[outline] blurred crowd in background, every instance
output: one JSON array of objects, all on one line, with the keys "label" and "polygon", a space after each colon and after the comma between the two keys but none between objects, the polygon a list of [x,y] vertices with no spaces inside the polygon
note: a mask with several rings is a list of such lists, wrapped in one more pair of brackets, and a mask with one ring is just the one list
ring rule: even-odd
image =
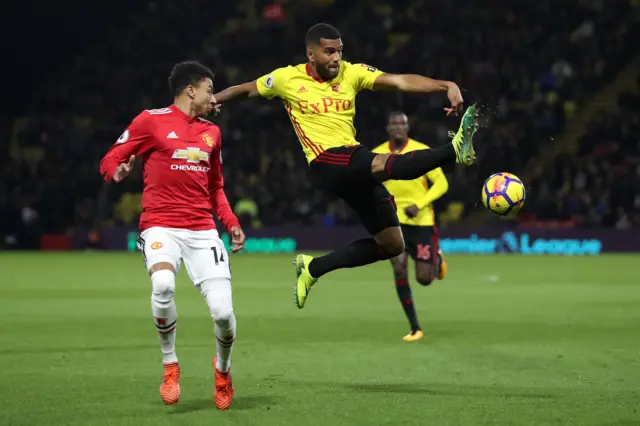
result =
[{"label": "blurred crowd in background", "polygon": [[[248,0],[217,2],[194,0],[188,2],[150,1],[142,8],[123,12],[118,22],[106,28],[100,38],[72,59],[49,69],[45,83],[28,102],[24,113],[5,121],[8,127],[6,150],[0,161],[0,226],[34,236],[42,232],[64,232],[74,226],[96,227],[96,201],[103,185],[98,169],[99,160],[139,111],[171,104],[166,80],[174,62],[196,58],[214,69],[217,89],[254,79],[278,67],[305,61],[304,33],[315,22],[329,22],[341,30],[345,46],[344,60],[367,63],[391,73],[416,73],[457,82],[468,104],[476,101],[484,108],[483,128],[477,134],[478,163],[470,168],[446,168],[451,190],[436,206],[444,225],[462,220],[482,224],[489,215],[477,208],[482,183],[492,172],[507,171],[519,175],[527,185],[528,199],[519,223],[553,223],[559,226],[603,226],[623,228],[640,227],[640,90],[640,66],[633,67],[640,8],[637,1],[565,0],[546,2],[447,0],[308,0],[304,1]],[[356,224],[356,218],[344,204],[313,189],[308,182],[304,157],[280,102],[260,99],[223,106],[223,114],[213,119],[223,130],[224,171],[228,198],[246,226],[298,225],[333,226]],[[434,147],[448,142],[447,131],[457,129],[459,118],[445,117],[446,97],[365,92],[358,97],[356,125],[359,141],[370,148],[386,141],[386,115],[393,110],[404,110],[410,118],[412,137]],[[107,222],[136,225],[140,210],[141,176],[139,171],[109,192]],[[617,74],[626,68],[630,77],[620,82]]]}]

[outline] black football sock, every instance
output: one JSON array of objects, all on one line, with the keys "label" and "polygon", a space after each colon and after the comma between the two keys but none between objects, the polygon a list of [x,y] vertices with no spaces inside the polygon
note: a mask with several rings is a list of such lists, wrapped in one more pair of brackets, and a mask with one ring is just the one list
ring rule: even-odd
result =
[{"label": "black football sock", "polygon": [[433,149],[418,150],[403,154],[391,154],[388,158],[385,167],[385,171],[390,179],[399,180],[411,180],[419,178],[432,170],[456,159],[456,154],[453,145],[450,143],[445,146]]},{"label": "black football sock", "polygon": [[322,256],[313,259],[309,265],[309,272],[313,278],[318,278],[327,273],[337,269],[357,267],[388,259],[391,257],[373,238],[365,238],[353,241],[347,245]]},{"label": "black football sock", "polygon": [[396,287],[397,293],[406,315],[410,323],[411,327],[411,331],[414,332],[421,329],[421,328],[418,322],[417,316],[412,298],[412,294],[411,290],[409,286],[408,280],[405,279],[401,280],[396,280]]}]

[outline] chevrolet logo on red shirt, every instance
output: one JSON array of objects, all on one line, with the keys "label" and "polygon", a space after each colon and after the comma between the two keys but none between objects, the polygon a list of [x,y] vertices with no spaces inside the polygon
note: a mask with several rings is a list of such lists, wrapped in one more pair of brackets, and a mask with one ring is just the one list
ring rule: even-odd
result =
[{"label": "chevrolet logo on red shirt", "polygon": [[209,161],[209,153],[202,151],[196,147],[189,147],[185,149],[176,149],[172,157],[174,159],[181,159],[185,160],[190,163],[198,163],[202,161]]}]

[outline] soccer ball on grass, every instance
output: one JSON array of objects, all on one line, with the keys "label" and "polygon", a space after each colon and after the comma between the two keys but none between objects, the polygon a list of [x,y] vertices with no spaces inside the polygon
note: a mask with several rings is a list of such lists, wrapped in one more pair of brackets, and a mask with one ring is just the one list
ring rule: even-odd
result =
[{"label": "soccer ball on grass", "polygon": [[492,174],[484,183],[482,191],[482,200],[483,204],[488,210],[497,215],[504,216],[508,216],[516,214],[523,207],[526,197],[526,191],[523,183],[518,177],[510,173],[502,173]]}]

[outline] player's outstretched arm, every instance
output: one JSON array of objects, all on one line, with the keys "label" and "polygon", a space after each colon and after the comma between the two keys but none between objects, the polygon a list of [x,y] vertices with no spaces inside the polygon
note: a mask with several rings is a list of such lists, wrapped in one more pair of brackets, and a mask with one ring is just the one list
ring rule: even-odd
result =
[{"label": "player's outstretched arm", "polygon": [[220,104],[234,100],[244,100],[258,96],[260,94],[258,90],[256,81],[254,81],[230,87],[219,92],[214,95],[216,102]]},{"label": "player's outstretched arm", "polygon": [[454,82],[434,79],[416,74],[394,74],[384,73],[377,77],[374,83],[373,90],[394,90],[404,92],[423,93],[446,92],[451,104],[451,108],[445,108],[447,115],[456,114],[462,110],[463,99],[459,88]]}]

